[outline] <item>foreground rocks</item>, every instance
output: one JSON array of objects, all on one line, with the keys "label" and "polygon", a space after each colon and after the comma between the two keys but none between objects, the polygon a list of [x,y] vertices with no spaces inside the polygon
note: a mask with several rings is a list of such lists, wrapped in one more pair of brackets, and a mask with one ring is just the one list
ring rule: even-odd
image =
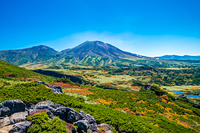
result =
[{"label": "foreground rocks", "polygon": [[[70,123],[78,127],[78,131],[76,132],[102,132],[103,131],[99,131],[97,123],[95,122],[95,118],[89,114],[86,113],[82,111],[78,112],[71,108],[66,107],[60,104],[54,103],[52,101],[46,100],[48,101],[43,101],[36,104],[35,105],[31,103],[27,104],[27,105],[20,100],[7,100],[1,103],[0,104],[0,133],[23,133],[27,131],[30,126],[35,124],[31,122],[26,120],[26,117],[29,116],[33,115],[37,113],[46,112],[51,120],[55,117],[59,117],[62,120],[66,121],[69,124],[66,124],[69,129],[71,129]],[[109,130],[109,131],[105,130],[107,133],[111,133],[113,131]],[[73,131],[68,131],[71,132]]]}]

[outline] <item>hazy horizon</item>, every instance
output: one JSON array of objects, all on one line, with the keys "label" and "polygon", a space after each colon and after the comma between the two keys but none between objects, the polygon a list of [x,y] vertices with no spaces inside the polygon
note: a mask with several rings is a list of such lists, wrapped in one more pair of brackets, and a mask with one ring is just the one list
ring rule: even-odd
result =
[{"label": "hazy horizon", "polygon": [[200,11],[199,7],[200,1],[196,0],[189,1],[185,0],[179,0],[175,1],[171,0],[165,1],[160,1],[156,0],[150,1],[144,0],[136,1],[129,0],[125,1],[117,0],[105,1],[89,0],[83,1],[79,0],[73,1],[49,1],[45,0],[39,1],[28,1],[24,0],[18,1],[12,0],[10,1],[0,1],[0,46],[1,44],[0,50],[20,49],[40,45],[45,45],[59,51],[69,48],[72,48],[86,41],[94,41],[98,40],[115,46],[124,51],[125,51],[145,56],[153,57],[165,55],[191,55],[195,56],[200,55],[200,16],[199,18]]}]

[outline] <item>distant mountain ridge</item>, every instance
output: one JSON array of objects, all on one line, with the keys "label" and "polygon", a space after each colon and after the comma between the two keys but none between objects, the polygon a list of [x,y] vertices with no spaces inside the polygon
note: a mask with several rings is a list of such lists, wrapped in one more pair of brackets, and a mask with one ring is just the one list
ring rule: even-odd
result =
[{"label": "distant mountain ridge", "polygon": [[[48,66],[48,67],[53,69],[60,68],[64,68],[68,66],[95,66],[99,67],[103,66],[124,67],[136,67],[140,66],[157,67],[174,67],[180,64],[176,62],[166,61],[161,60],[151,57],[147,57],[140,55],[127,52],[124,51],[110,44],[99,41],[87,41],[75,47],[70,49],[66,49],[60,52],[57,51],[47,46],[42,45],[29,48],[22,49],[16,50],[8,50],[0,51],[0,60],[2,60],[12,64],[20,66],[25,64],[27,65],[42,64]],[[181,63],[183,64],[181,65],[195,65],[193,64]]]},{"label": "distant mountain ridge", "polygon": [[[140,58],[148,58],[143,56],[142,56],[123,51],[116,47],[110,44],[105,43],[100,41],[87,41],[71,49],[67,49],[60,52],[57,51],[47,46],[42,45],[29,48],[22,49],[16,50],[8,50],[0,51],[0,60],[3,60],[9,63],[11,63],[17,65],[22,65],[27,63],[42,62],[42,63],[47,62],[53,62],[59,65],[59,64],[64,63],[77,63],[85,65],[98,65],[99,63],[103,65],[107,65],[109,62],[113,62],[122,57],[131,58],[135,57]],[[92,61],[88,60],[89,58],[93,58]]]},{"label": "distant mountain ridge", "polygon": [[163,55],[165,56],[155,57],[156,58],[166,60],[200,60],[200,55],[198,56],[184,55],[185,56],[173,55]]},{"label": "distant mountain ridge", "polygon": [[2,60],[15,65],[20,65],[28,63],[39,62],[41,62],[49,60],[55,58],[58,51],[55,50],[49,47],[42,45],[38,45],[40,46],[36,46],[29,48],[14,50],[6,50],[0,51],[0,60]]}]

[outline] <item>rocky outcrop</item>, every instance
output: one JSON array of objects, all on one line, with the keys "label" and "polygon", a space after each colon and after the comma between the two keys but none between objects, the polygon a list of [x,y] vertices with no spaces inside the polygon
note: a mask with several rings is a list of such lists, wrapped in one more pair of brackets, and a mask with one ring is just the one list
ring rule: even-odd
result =
[{"label": "rocky outcrop", "polygon": [[27,121],[23,122],[22,122],[14,124],[12,128],[9,132],[10,133],[22,133],[26,132],[32,123],[33,122]]},{"label": "rocky outcrop", "polygon": [[21,112],[25,111],[25,104],[20,100],[7,100],[5,101],[1,104],[5,107],[9,108],[9,109],[13,115],[13,113]]},{"label": "rocky outcrop", "polygon": [[175,99],[179,99],[182,98],[186,100],[188,102],[189,101],[187,97],[183,94],[181,94]]},{"label": "rocky outcrop", "polygon": [[151,89],[151,85],[146,85],[143,87],[147,90],[150,90]]},{"label": "rocky outcrop", "polygon": [[53,90],[52,91],[55,93],[62,94],[63,93],[62,88],[61,86],[52,86],[45,83],[47,82],[43,81],[41,82],[37,81],[33,81],[35,82],[39,84],[40,84],[40,83],[45,85],[49,88]]},{"label": "rocky outcrop", "polygon": [[37,113],[46,112],[51,120],[54,117],[58,117],[63,120],[69,123],[67,127],[69,128],[72,126],[69,126],[70,123],[78,127],[78,130],[86,132],[91,131],[98,131],[98,127],[94,117],[82,111],[78,112],[71,108],[66,107],[60,104],[54,103],[53,102],[48,100],[40,102],[34,105],[35,104],[30,103],[26,105],[20,100],[7,100],[2,103],[0,103],[0,114],[0,128],[5,127],[11,125],[13,125],[12,129],[8,132],[11,133],[23,133],[27,131],[27,130],[33,123],[29,121],[26,121],[26,117],[29,116],[33,115]]}]

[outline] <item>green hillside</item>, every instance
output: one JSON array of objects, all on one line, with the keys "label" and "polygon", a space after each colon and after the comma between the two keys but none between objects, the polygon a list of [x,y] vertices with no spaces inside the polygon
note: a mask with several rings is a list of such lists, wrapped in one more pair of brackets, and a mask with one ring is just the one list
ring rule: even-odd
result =
[{"label": "green hillside", "polygon": [[[102,123],[106,123],[112,126],[115,130],[115,132],[137,133],[152,132],[156,133],[167,132],[171,132],[175,133],[182,132],[192,133],[200,131],[200,111],[199,109],[194,107],[191,103],[183,99],[176,100],[173,96],[162,90],[157,86],[152,86],[151,90],[140,89],[141,91],[116,90],[115,88],[105,89],[77,84],[75,84],[68,79],[56,80],[50,77],[39,74],[16,66],[5,62],[0,60],[0,73],[1,83],[3,83],[0,87],[0,103],[6,100],[19,99],[23,101],[23,102],[27,104],[31,102],[35,104],[41,101],[50,100],[55,103],[59,103],[72,108],[78,111],[82,110],[87,113],[91,114],[95,119],[98,124]],[[62,86],[64,94],[59,94],[53,93],[51,89],[48,88],[42,84],[38,84],[33,82],[27,82],[27,79],[31,79],[44,80],[49,82],[53,80],[55,82],[50,84]],[[15,84],[10,84],[9,80],[15,82]]]},{"label": "green hillside", "polygon": [[30,71],[24,68],[19,67],[8,63],[4,61],[0,60],[0,79],[6,81],[6,80],[23,81],[34,81],[36,80],[41,81],[45,81],[49,82],[55,79],[52,77],[40,74]]},{"label": "green hillside", "polygon": [[14,50],[8,50],[0,51],[0,60],[3,60],[9,63],[11,63],[15,65],[22,65],[28,63],[39,62],[43,62],[47,61],[56,57],[56,55],[58,52],[51,48],[43,45],[39,45],[41,46],[35,46],[30,48]]},{"label": "green hillside", "polygon": [[[83,89],[69,88],[63,87],[64,94],[56,94],[54,93],[43,85],[42,84],[38,85],[35,83],[25,83],[21,84],[18,84],[11,87],[4,86],[0,88],[0,102],[9,99],[19,99],[23,101],[28,104],[30,102],[35,104],[41,101],[48,100],[65,105],[65,106],[73,108],[77,111],[83,110],[83,111],[92,115],[95,119],[98,124],[102,123],[106,123],[110,125],[115,128],[116,132],[125,132],[130,133],[134,132],[136,133],[155,132],[153,133],[170,132],[176,133],[183,132],[192,133],[200,131],[200,127],[198,123],[200,122],[200,113],[199,109],[193,107],[188,103],[183,100],[176,100],[170,95],[160,90],[159,87],[153,86],[153,90],[143,90],[139,92],[131,91],[125,91],[105,89],[91,87],[80,85]],[[62,83],[63,86],[66,84]]]}]

